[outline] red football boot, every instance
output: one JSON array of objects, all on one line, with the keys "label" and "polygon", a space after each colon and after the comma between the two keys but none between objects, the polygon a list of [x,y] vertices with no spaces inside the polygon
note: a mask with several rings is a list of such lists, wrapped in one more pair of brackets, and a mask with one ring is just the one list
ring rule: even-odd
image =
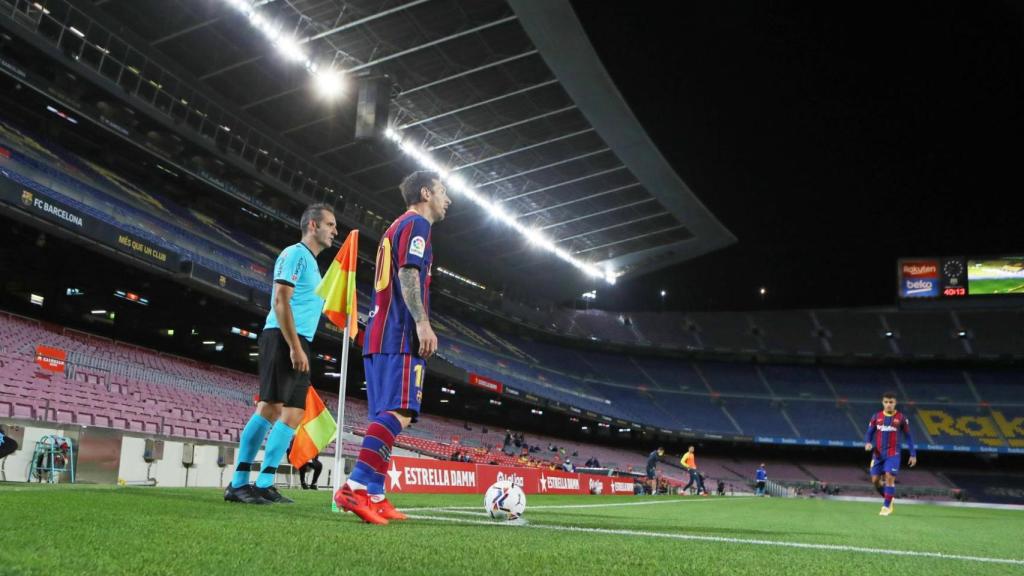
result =
[{"label": "red football boot", "polygon": [[371,503],[368,495],[365,489],[353,491],[347,484],[334,494],[334,500],[337,506],[346,511],[354,513],[365,522],[377,525],[387,525],[389,521],[376,512],[376,504]]},{"label": "red football boot", "polygon": [[379,516],[388,520],[407,520],[408,516],[397,510],[386,498],[378,502],[370,502]]}]

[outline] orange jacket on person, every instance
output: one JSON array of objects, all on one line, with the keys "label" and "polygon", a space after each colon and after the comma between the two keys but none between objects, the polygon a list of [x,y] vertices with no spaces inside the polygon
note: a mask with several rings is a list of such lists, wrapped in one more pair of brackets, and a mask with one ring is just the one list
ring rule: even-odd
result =
[{"label": "orange jacket on person", "polygon": [[687,470],[696,468],[696,462],[694,453],[688,452],[683,455],[680,462],[682,466]]}]

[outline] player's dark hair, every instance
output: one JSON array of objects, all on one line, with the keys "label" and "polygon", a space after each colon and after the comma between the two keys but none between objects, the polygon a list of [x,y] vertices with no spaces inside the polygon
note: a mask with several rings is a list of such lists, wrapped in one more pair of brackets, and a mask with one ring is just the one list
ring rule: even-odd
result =
[{"label": "player's dark hair", "polygon": [[407,207],[411,206],[422,201],[421,189],[425,187],[429,189],[433,186],[433,180],[440,180],[440,176],[436,171],[422,170],[418,170],[408,175],[400,184],[400,190]]},{"label": "player's dark hair", "polygon": [[319,225],[323,220],[324,212],[328,212],[334,215],[334,210],[332,206],[324,203],[315,203],[306,207],[300,219],[300,227],[303,234],[305,234],[308,229],[308,225],[310,221],[316,221]]},{"label": "player's dark hair", "polygon": [[895,392],[890,391],[886,391],[881,398],[885,399],[889,398],[896,399],[897,397]]}]

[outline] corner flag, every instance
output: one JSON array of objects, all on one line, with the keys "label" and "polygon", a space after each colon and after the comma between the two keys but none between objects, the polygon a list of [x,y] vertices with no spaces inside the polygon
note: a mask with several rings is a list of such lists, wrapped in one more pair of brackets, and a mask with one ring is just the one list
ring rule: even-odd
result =
[{"label": "corner flag", "polygon": [[[325,302],[323,312],[332,323],[343,329],[345,338],[355,340],[358,334],[358,319],[356,299],[356,271],[358,256],[358,230],[352,230],[339,250],[325,276],[315,291]],[[335,425],[336,443],[336,454],[332,478],[334,492],[340,489],[343,469],[342,462],[342,439],[345,420],[345,405],[349,344],[346,340],[342,346],[341,362],[339,375],[338,414],[339,423]],[[332,511],[339,512],[337,506],[332,497],[331,501]],[[311,414],[307,399],[307,417]],[[329,412],[324,408],[323,413],[330,417]]]},{"label": "corner flag", "polygon": [[358,255],[358,230],[352,230],[339,250],[315,292],[325,301],[323,312],[332,323],[341,328],[349,328],[349,338],[355,338],[358,333],[356,295],[356,270]]},{"label": "corner flag", "polygon": [[[335,437],[337,430],[337,426],[331,414],[313,387],[311,385],[308,390],[305,405],[305,414],[296,433],[288,460],[294,468],[298,469],[322,451]],[[335,450],[339,458],[341,452],[340,446]]]}]

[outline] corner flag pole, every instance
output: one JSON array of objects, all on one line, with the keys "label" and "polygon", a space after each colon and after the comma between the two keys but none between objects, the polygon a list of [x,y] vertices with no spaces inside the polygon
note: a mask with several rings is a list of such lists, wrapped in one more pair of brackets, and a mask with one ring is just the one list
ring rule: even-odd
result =
[{"label": "corner flag pole", "polygon": [[349,342],[349,329],[346,324],[343,334],[343,343],[340,366],[338,401],[338,422],[336,436],[334,470],[332,476],[333,481],[331,505],[333,511],[339,511],[334,501],[333,496],[342,486],[343,464],[344,460],[343,451],[343,432],[345,420],[345,401],[347,377]]},{"label": "corner flag pole", "polygon": [[[356,271],[358,260],[358,230],[353,229],[349,234],[333,260],[329,269],[317,288],[316,292],[324,301],[324,313],[333,325],[343,328],[343,341],[340,367],[337,418],[338,418],[335,441],[335,457],[332,478],[332,495],[341,488],[343,471],[343,445],[345,418],[345,404],[350,338],[356,336],[358,331],[358,310],[356,304]],[[338,510],[332,498],[332,510]]]},{"label": "corner flag pole", "polygon": [[[344,460],[343,451],[343,442],[345,418],[345,401],[347,381],[348,361],[350,342],[350,322],[346,322],[343,334],[343,341],[340,365],[338,401],[338,422],[336,436],[335,456],[332,487],[332,497],[331,501],[332,511],[338,511],[333,495],[342,487],[343,464]],[[352,305],[352,297],[350,293],[347,305],[352,314],[358,314]]]}]

